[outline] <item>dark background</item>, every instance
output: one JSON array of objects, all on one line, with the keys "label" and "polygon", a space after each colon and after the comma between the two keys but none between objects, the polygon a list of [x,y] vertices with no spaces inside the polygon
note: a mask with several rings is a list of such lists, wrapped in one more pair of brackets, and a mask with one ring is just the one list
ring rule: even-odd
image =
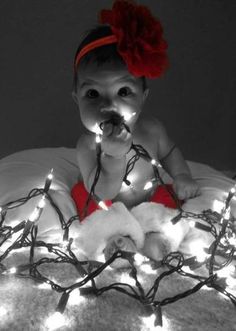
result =
[{"label": "dark background", "polygon": [[[78,111],[71,97],[73,59],[76,48],[84,32],[97,22],[97,14],[100,9],[111,7],[113,1],[72,0],[0,0],[0,157],[23,149],[43,147],[55,147],[59,146],[74,147],[81,129],[81,125]],[[169,133],[180,147],[187,159],[208,164],[218,169],[236,169],[236,147],[235,128],[236,122],[234,94],[236,67],[236,39],[235,34],[236,0],[144,0],[138,2],[148,6],[157,17],[161,20],[169,46],[170,69],[164,77],[150,82],[151,91],[145,111],[155,115],[163,121]]]}]

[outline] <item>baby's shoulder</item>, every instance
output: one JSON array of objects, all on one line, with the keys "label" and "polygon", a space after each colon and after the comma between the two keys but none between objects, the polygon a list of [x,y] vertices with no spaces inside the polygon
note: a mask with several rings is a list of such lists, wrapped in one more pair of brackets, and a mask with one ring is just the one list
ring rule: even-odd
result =
[{"label": "baby's shoulder", "polygon": [[138,124],[138,130],[146,135],[149,135],[153,137],[156,137],[160,135],[163,129],[163,125],[156,117],[152,116],[146,116],[144,117],[140,117]]}]

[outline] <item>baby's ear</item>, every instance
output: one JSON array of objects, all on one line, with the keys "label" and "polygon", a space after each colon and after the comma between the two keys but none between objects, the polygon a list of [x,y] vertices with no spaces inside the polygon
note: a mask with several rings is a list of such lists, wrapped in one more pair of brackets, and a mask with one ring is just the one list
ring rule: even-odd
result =
[{"label": "baby's ear", "polygon": [[78,99],[77,95],[75,91],[72,91],[72,98],[77,105],[78,105]]},{"label": "baby's ear", "polygon": [[146,88],[143,93],[143,101],[144,103],[149,94],[149,88]]}]

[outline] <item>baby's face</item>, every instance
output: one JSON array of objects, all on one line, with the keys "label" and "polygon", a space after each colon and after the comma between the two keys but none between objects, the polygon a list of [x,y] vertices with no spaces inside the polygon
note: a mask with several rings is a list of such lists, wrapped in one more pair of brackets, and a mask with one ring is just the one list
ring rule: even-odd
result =
[{"label": "baby's face", "polygon": [[104,121],[109,119],[114,112],[124,117],[126,123],[130,128],[132,130],[140,114],[147,92],[143,90],[142,80],[131,75],[122,63],[118,66],[110,63],[107,63],[100,66],[94,64],[79,68],[78,73],[78,88],[76,93],[74,96],[79,107],[82,124],[91,132],[97,132],[97,127]]}]

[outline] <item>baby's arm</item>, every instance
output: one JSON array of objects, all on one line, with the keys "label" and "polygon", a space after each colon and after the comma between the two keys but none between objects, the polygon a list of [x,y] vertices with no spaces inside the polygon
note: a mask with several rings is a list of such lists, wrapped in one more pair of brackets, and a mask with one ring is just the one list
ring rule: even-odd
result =
[{"label": "baby's arm", "polygon": [[[98,197],[103,200],[112,199],[119,193],[125,173],[126,165],[126,160],[125,156],[131,146],[132,138],[125,128],[121,130],[117,128],[112,128],[108,126],[104,128],[101,146],[102,151],[101,158],[101,170],[99,178],[95,188],[95,192]],[[78,163],[83,179],[87,191],[89,192],[93,183],[97,167],[95,136],[87,134],[80,138],[77,144],[77,157]]]},{"label": "baby's arm", "polygon": [[170,174],[173,179],[173,187],[175,191],[180,199],[185,199],[193,197],[199,194],[199,188],[195,180],[192,178],[190,170],[179,149],[168,136],[165,129],[163,125],[159,121],[157,122],[158,130],[158,157],[164,169]]}]

